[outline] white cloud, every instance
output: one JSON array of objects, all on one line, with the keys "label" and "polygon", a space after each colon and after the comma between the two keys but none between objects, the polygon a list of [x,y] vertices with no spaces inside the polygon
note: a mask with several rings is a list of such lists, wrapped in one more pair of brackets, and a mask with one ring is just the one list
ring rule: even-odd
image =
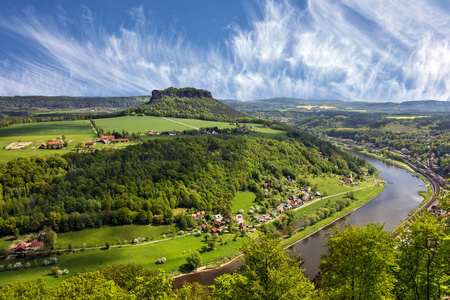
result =
[{"label": "white cloud", "polygon": [[98,18],[86,6],[76,23],[80,32],[76,37],[68,28],[74,24],[61,8],[57,17],[53,18],[38,15],[32,10],[28,10],[21,16],[0,18],[0,28],[21,38],[39,54],[26,56],[6,52],[0,68],[0,95],[28,94],[101,96],[149,94],[152,89],[161,89],[170,86],[191,86],[211,90],[216,98],[235,98],[244,100],[282,96],[305,98],[319,98],[376,101],[399,101],[419,99],[447,100],[450,96],[450,7],[437,6],[434,0],[422,0],[403,2],[394,1],[344,0],[340,1],[310,0],[304,10],[295,6],[295,2],[267,0],[248,8],[248,27],[242,28],[230,23],[230,35],[223,45],[212,45],[206,49],[191,45],[184,35],[176,33],[176,29],[157,27],[146,19],[143,7],[129,9],[129,14],[136,21],[130,26],[122,25],[118,31],[109,32],[98,23]]}]

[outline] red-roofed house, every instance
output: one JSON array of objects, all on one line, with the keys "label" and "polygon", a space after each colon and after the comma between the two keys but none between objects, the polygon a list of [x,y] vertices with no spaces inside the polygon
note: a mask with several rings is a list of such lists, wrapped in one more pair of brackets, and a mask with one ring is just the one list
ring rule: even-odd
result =
[{"label": "red-roofed house", "polygon": [[248,229],[248,225],[245,223],[240,223],[239,225],[239,229]]},{"label": "red-roofed house", "polygon": [[129,139],[112,139],[112,142],[122,142],[120,143],[125,142],[129,142]]},{"label": "red-roofed house", "polygon": [[22,242],[18,244],[15,249],[15,252],[21,252],[26,250],[26,244],[23,242]]},{"label": "red-roofed house", "polygon": [[32,241],[30,244],[31,251],[32,250],[38,250],[44,246],[44,243],[41,241]]}]

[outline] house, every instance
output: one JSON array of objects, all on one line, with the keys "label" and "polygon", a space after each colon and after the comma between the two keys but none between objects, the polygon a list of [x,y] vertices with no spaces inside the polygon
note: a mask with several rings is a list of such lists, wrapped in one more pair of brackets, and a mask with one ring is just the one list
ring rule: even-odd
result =
[{"label": "house", "polygon": [[284,207],[280,205],[281,206],[277,206],[276,209],[280,212],[284,212]]},{"label": "house", "polygon": [[239,224],[239,229],[242,230],[248,229],[248,225],[245,223],[243,222]]},{"label": "house", "polygon": [[60,148],[64,145],[59,141],[51,141],[53,142],[48,142],[47,145],[49,148]]},{"label": "house", "polygon": [[292,208],[292,205],[288,203],[283,203],[281,206],[285,209],[283,210],[288,210]]},{"label": "house", "polygon": [[232,219],[231,217],[225,217],[224,220],[225,223],[230,223]]},{"label": "house", "polygon": [[192,214],[191,213],[191,217],[195,218],[194,219],[198,220],[202,219],[205,215],[205,212],[203,211],[197,211],[196,213]]},{"label": "house", "polygon": [[264,215],[259,215],[261,216],[258,216],[257,215],[256,220],[260,222],[264,222],[266,219]]},{"label": "house", "polygon": [[220,221],[215,221],[214,224],[215,227],[219,228],[224,225],[224,223]]},{"label": "house", "polygon": [[88,148],[94,145],[94,142],[92,141],[86,141],[85,144],[85,148]]},{"label": "house", "polygon": [[214,216],[214,221],[218,221],[221,222],[223,218],[221,215],[222,214],[218,214]]},{"label": "house", "polygon": [[44,246],[44,243],[41,241],[32,241],[30,244],[30,249],[32,250],[36,250],[34,251],[38,250]]},{"label": "house", "polygon": [[15,250],[16,254],[18,252],[22,252],[26,250],[26,244],[23,242],[19,243],[16,247]]},{"label": "house", "polygon": [[293,201],[297,200],[297,199],[296,195],[291,195],[287,198],[290,200],[294,200]]},{"label": "house", "polygon": [[42,144],[39,146],[39,149],[45,149],[46,147],[46,143],[42,142],[44,143],[40,143]]},{"label": "house", "polygon": [[115,136],[113,135],[110,135],[106,136],[102,136],[101,135],[100,140],[110,140],[115,139]]},{"label": "house", "polygon": [[242,214],[237,214],[234,218],[234,222],[239,223],[240,223],[244,222],[244,218],[243,218]]},{"label": "house", "polygon": [[178,132],[176,131],[164,131],[160,133],[164,135],[174,136],[178,134]]},{"label": "house", "polygon": [[207,227],[207,225],[205,224],[201,224],[201,228],[203,229],[206,229]]},{"label": "house", "polygon": [[353,179],[351,178],[344,178],[343,181],[345,183],[349,183],[353,182]]},{"label": "house", "polygon": [[123,142],[128,142],[126,143],[130,142],[129,139],[112,139],[112,142],[118,142],[122,143]]},{"label": "house", "polygon": [[303,189],[305,192],[310,193],[311,189],[309,186],[305,186]]},{"label": "house", "polygon": [[265,214],[264,215],[264,216],[266,220],[270,219],[270,215],[267,213]]},{"label": "house", "polygon": [[213,227],[212,229],[211,227],[211,232],[214,233],[216,233],[220,231],[218,228]]}]

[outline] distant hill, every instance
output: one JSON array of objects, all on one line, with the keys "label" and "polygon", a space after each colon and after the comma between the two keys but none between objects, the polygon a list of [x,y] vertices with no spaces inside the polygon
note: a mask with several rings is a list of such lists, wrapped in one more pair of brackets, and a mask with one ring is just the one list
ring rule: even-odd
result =
[{"label": "distant hill", "polygon": [[20,96],[8,97],[0,96],[0,108],[20,108],[24,109],[35,108],[44,109],[42,108],[55,109],[75,109],[99,107],[110,108],[127,108],[148,101],[149,96],[128,97],[79,97],[57,96],[53,97],[41,96]]},{"label": "distant hill", "polygon": [[221,121],[228,121],[249,116],[228,106],[219,101],[212,98],[212,95],[209,91],[192,88],[182,88],[178,89],[173,87],[163,90],[153,90],[151,100],[147,103],[138,105],[128,109],[122,113],[126,115],[141,114],[156,116],[187,118]]},{"label": "distant hill", "polygon": [[262,110],[296,109],[314,111],[314,110],[359,111],[379,112],[398,113],[446,113],[450,112],[450,101],[423,100],[413,101],[408,101],[399,103],[387,102],[378,103],[370,102],[362,102],[358,101],[350,102],[338,100],[310,100],[290,98],[272,98],[270,99],[265,99],[248,101],[224,100],[222,102],[231,107],[240,111],[246,112]]}]

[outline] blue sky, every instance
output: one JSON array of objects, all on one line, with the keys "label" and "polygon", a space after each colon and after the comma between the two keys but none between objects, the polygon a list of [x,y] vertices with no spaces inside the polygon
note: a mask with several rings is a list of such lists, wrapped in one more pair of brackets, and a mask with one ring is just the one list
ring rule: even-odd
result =
[{"label": "blue sky", "polygon": [[35,0],[0,1],[0,95],[126,96],[151,94],[151,90],[187,86],[210,90],[215,98],[247,100],[277,97],[289,97],[311,99],[333,99],[380,102],[432,99],[439,100],[450,100],[450,0],[334,0],[286,1],[160,0],[138,1],[99,0],[83,2],[78,1]]}]

